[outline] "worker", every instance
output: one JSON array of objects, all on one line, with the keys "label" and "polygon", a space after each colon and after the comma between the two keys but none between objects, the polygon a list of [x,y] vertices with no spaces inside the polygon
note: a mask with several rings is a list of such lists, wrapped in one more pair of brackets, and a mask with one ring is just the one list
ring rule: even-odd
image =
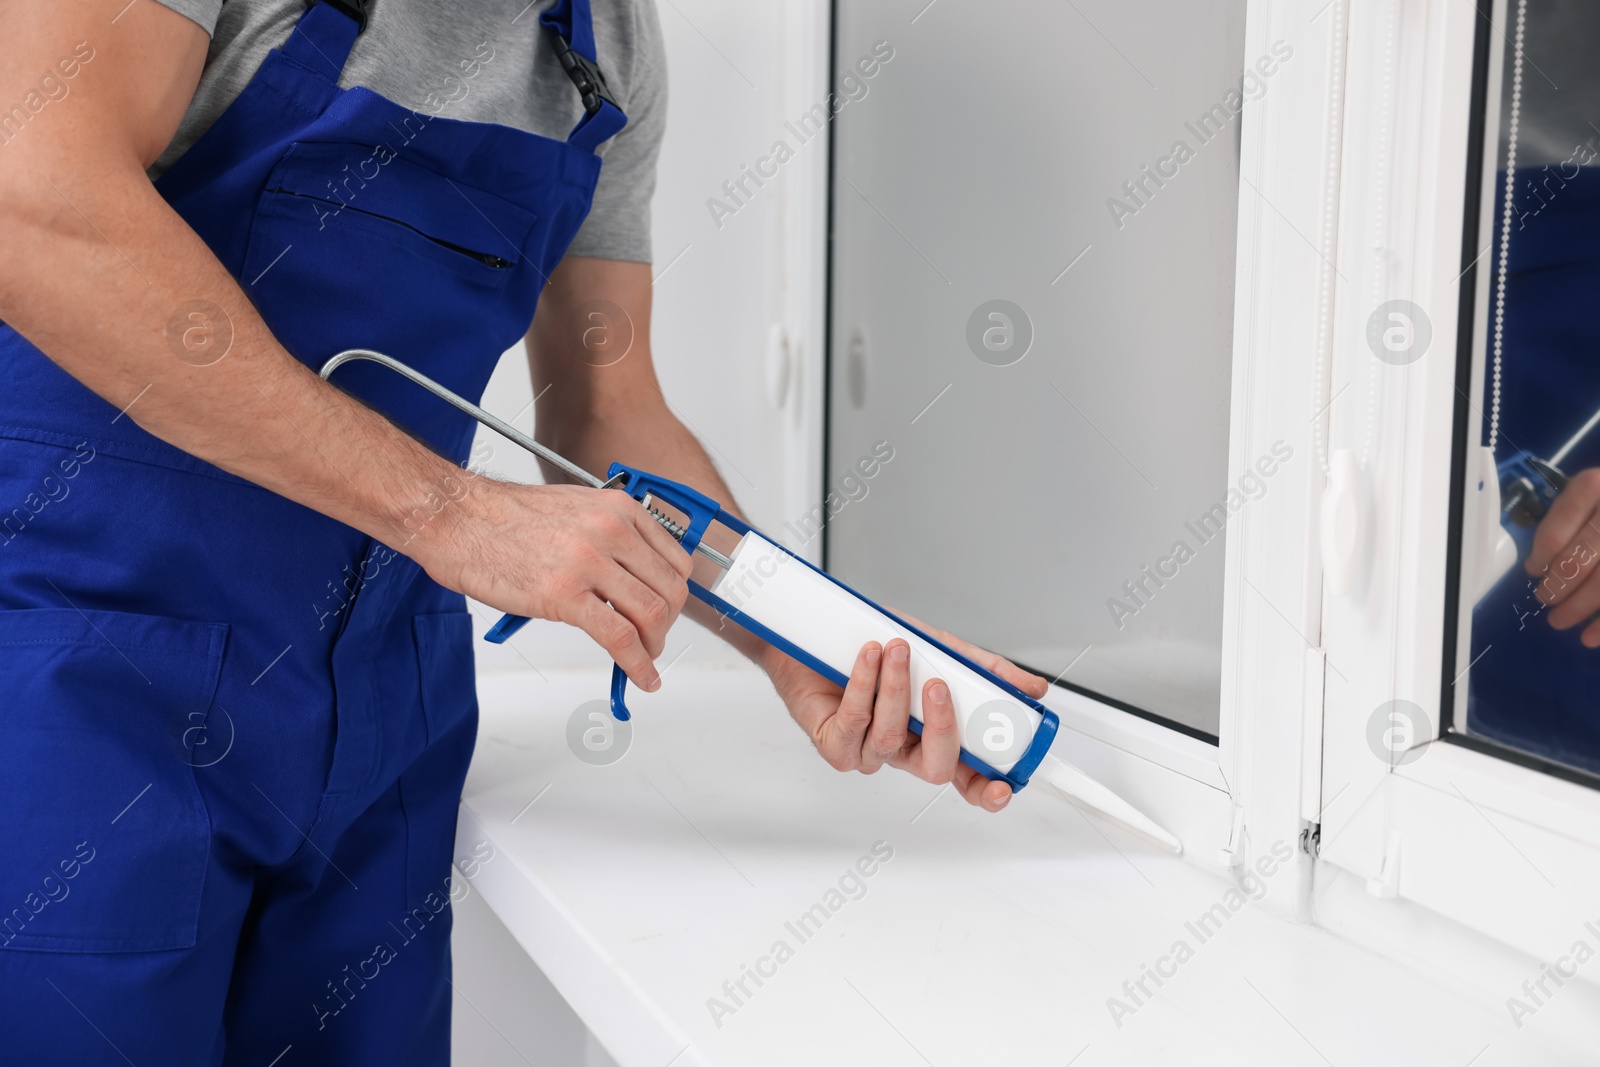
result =
[{"label": "worker", "polygon": [[[591,471],[633,462],[731,503],[728,487],[660,394],[650,356],[649,201],[666,106],[661,34],[649,0],[486,0],[450,5],[407,0],[90,0],[0,4],[0,319],[0,745],[0,988],[5,1063],[213,1065],[438,1064],[448,1061],[450,876],[456,812],[477,723],[467,596],[497,610],[580,626],[646,691],[661,686],[654,660],[687,599],[688,554],[626,494],[565,484],[513,485],[466,472],[473,421],[371,363],[341,371],[342,391],[313,370],[348,347],[379,349],[469,398],[480,397],[499,355],[527,336],[540,438]],[[1010,792],[959,764],[955,716],[943,682],[925,688],[926,731],[910,734],[906,644],[866,645],[844,690],[733,627],[719,629],[759,663],[825,760],[838,769],[903,768],[995,812]],[[637,334],[621,362],[586,358],[594,306],[613,307]],[[1036,695],[1044,681],[952,638],[957,647]]]},{"label": "worker", "polygon": [[[1551,762],[1600,775],[1600,546],[1600,431],[1581,435],[1559,464],[1566,481],[1536,526],[1521,566],[1491,589],[1473,608],[1467,707],[1467,731]],[[1509,235],[1499,327],[1502,338],[1502,373],[1486,369],[1486,404],[1497,416],[1496,458],[1503,464],[1521,454],[1548,459],[1556,455],[1600,409],[1600,380],[1595,373],[1591,326],[1582,312],[1600,280],[1600,259],[1594,255],[1594,236],[1600,233],[1600,179],[1594,131],[1569,121],[1559,129],[1574,136],[1563,142],[1554,131],[1541,139],[1556,146],[1545,159],[1533,158],[1517,168],[1510,226],[1495,233]],[[1497,206],[1506,183],[1503,170],[1492,187]]]}]

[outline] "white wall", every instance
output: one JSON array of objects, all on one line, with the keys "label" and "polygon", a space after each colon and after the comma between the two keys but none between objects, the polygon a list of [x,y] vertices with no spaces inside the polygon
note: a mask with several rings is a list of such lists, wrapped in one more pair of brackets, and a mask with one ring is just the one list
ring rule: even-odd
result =
[{"label": "white wall", "polygon": [[615,1067],[614,1062],[593,1039],[585,1026],[479,895],[473,891],[452,906],[454,948],[452,1062],[471,1067]]}]

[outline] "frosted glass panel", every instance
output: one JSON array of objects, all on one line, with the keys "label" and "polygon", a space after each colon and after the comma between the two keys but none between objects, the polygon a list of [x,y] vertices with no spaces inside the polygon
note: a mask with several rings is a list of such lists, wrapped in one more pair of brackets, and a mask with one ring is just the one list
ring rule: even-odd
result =
[{"label": "frosted glass panel", "polygon": [[876,599],[975,640],[1070,684],[1208,736],[1218,731],[1224,540],[1228,520],[1266,491],[1282,457],[1230,473],[1227,462],[1241,99],[1271,93],[1293,48],[1245,58],[1243,2],[1022,2],[973,4],[839,0],[837,13],[831,302],[828,566]]}]

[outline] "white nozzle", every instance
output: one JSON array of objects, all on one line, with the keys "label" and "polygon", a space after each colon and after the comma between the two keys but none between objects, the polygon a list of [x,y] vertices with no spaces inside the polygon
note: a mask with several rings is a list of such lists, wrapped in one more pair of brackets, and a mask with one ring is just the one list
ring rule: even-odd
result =
[{"label": "white nozzle", "polygon": [[1105,786],[1070,764],[1054,756],[1047,756],[1035,772],[1035,779],[1041,778],[1071,799],[1080,801],[1129,831],[1177,855],[1181,855],[1183,849],[1181,841]]}]

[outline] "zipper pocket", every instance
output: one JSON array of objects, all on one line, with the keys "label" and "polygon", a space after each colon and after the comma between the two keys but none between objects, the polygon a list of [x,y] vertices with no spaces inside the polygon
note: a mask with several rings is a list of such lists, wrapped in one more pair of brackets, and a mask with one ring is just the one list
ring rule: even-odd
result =
[{"label": "zipper pocket", "polygon": [[333,214],[348,210],[404,228],[435,244],[472,259],[492,269],[508,269],[516,265],[511,261],[500,256],[472,249],[431,235],[403,221],[361,209],[349,204],[287,189],[280,186],[269,188],[265,191],[323,203],[334,207]]},{"label": "zipper pocket", "polygon": [[475,259],[487,266],[497,269],[508,269],[513,266],[512,262],[500,256],[476,251],[432,236],[408,226],[408,228],[439,245]]}]

